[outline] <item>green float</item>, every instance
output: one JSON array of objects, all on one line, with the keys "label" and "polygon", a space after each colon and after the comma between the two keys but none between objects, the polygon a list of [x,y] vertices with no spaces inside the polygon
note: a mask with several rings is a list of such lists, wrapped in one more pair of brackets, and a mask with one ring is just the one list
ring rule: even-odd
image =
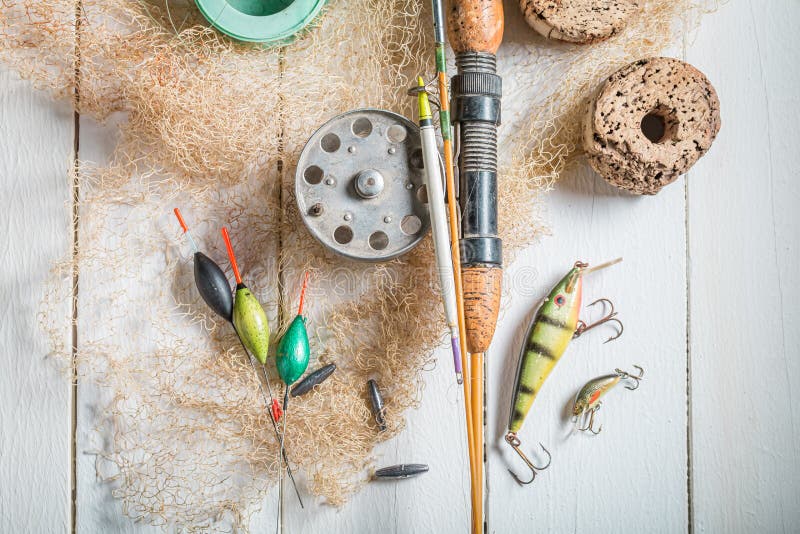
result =
[{"label": "green float", "polygon": [[308,368],[310,356],[310,348],[306,325],[306,318],[302,315],[304,296],[308,278],[307,272],[301,293],[298,313],[279,342],[276,353],[276,364],[279,376],[287,386],[287,398],[288,396],[288,387],[302,376]]}]

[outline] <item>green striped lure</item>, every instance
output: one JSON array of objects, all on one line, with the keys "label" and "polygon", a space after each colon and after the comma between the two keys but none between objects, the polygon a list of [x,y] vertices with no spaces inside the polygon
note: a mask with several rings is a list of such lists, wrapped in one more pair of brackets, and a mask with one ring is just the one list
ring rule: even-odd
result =
[{"label": "green striped lure", "polygon": [[[643,368],[637,365],[632,366],[639,371],[639,375],[634,375],[618,368],[611,374],[598,377],[586,383],[576,396],[573,406],[572,414],[576,429],[582,431],[588,431],[596,435],[602,430],[602,425],[594,431],[594,417],[596,413],[602,406],[602,397],[625,379],[633,382],[624,386],[625,388],[632,391],[638,388],[644,374]],[[588,422],[584,428],[580,427],[579,420],[585,419],[588,414]]]},{"label": "green striped lure", "polygon": [[[548,463],[541,467],[534,465],[525,455],[520,448],[521,443],[516,434],[520,431],[538,393],[549,375],[565,351],[570,341],[586,331],[608,322],[616,322],[620,327],[619,332],[607,341],[618,338],[622,332],[622,324],[617,318],[612,304],[610,313],[596,322],[588,324],[578,319],[582,298],[583,275],[612,265],[622,260],[618,259],[589,269],[586,263],[576,262],[573,267],[556,285],[544,300],[527,332],[525,345],[520,356],[515,382],[511,413],[509,418],[508,429],[505,439],[531,470],[533,475],[530,480],[524,481],[508,469],[520,485],[532,483],[538,471],[544,470],[550,465],[551,455],[544,446],[540,445],[548,456]],[[609,303],[608,299],[601,299],[591,304],[603,301]]]}]

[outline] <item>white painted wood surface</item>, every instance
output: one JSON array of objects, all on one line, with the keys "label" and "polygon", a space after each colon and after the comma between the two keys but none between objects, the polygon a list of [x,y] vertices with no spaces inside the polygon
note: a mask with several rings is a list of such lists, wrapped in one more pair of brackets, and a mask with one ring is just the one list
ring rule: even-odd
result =
[{"label": "white painted wood surface", "polygon": [[796,387],[800,378],[800,290],[795,282],[800,258],[800,154],[796,142],[800,111],[797,82],[800,77],[800,48],[785,37],[800,20],[800,1],[737,2],[714,15],[688,51],[689,62],[696,62],[715,84],[721,98],[723,127],[712,151],[690,172],[687,210],[689,270],[692,439],[693,524],[697,532],[797,532],[800,528],[800,401]]},{"label": "white painted wood surface", "polygon": [[[800,335],[797,328],[800,294],[793,278],[800,255],[800,226],[794,203],[800,199],[800,152],[795,147],[800,108],[795,88],[800,77],[800,52],[792,35],[800,17],[800,1],[785,0],[756,3],[734,0],[704,20],[696,40],[675,51],[708,75],[721,96],[723,128],[710,153],[683,178],[653,198],[634,198],[615,190],[586,168],[565,179],[549,197],[547,217],[554,234],[520,255],[506,277],[516,296],[508,305],[488,360],[487,467],[488,518],[491,531],[610,532],[793,532],[800,529],[800,401],[792,386],[800,379]],[[40,285],[50,260],[69,249],[70,230],[64,206],[71,196],[66,176],[73,140],[72,115],[4,72],[0,80],[3,145],[0,155],[4,212],[2,270],[5,307],[0,333],[4,343],[0,388],[0,532],[53,532],[70,530],[69,381],[44,360],[47,350],[34,325]],[[430,373],[420,410],[408,414],[406,431],[377,451],[380,463],[425,461],[433,468],[426,476],[396,484],[371,484],[340,511],[318,506],[289,517],[290,532],[460,532],[466,530],[468,499],[464,446],[452,454],[450,435],[463,432],[459,393],[452,383],[448,355],[440,352],[440,365]],[[604,330],[576,340],[540,395],[520,436],[529,453],[542,441],[554,454],[553,464],[531,487],[519,488],[505,471],[524,467],[503,441],[515,364],[525,325],[544,292],[578,259],[596,262],[624,255],[624,264],[586,278],[586,302],[604,295],[614,300],[627,329],[620,340],[603,346]],[[78,396],[78,532],[154,532],[121,516],[121,506],[95,478],[93,460],[80,451],[94,447],[90,439],[98,393],[82,384]],[[592,377],[635,362],[646,368],[646,378],[638,392],[614,391],[598,416],[605,425],[601,436],[570,435],[565,412],[575,390]],[[98,161],[110,152],[107,130],[83,120],[81,127],[81,156]],[[273,524],[272,495],[251,525],[255,532],[270,532]],[[507,115],[522,111],[523,102],[504,102]],[[525,31],[524,26],[509,24],[509,32]],[[65,337],[69,339],[68,313],[65,309]]]},{"label": "white painted wood surface", "polygon": [[[0,532],[54,532],[68,530],[70,514],[70,377],[48,360],[49,342],[38,328],[37,319],[43,286],[52,261],[70,251],[72,239],[68,203],[71,197],[68,170],[72,161],[73,139],[73,114],[69,104],[55,104],[6,71],[0,73],[0,196],[2,203],[0,222],[0,293],[2,300],[0,319],[0,471]],[[66,307],[59,311],[63,319],[63,340],[69,348],[71,342],[70,309]]]}]

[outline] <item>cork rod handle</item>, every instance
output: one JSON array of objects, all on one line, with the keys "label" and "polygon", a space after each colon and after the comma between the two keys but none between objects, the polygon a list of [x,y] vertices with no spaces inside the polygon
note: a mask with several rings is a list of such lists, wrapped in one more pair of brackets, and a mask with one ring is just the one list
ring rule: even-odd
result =
[{"label": "cork rod handle", "polygon": [[504,19],[502,0],[450,0],[447,9],[447,20],[448,38],[451,46],[456,54],[467,52],[485,52],[496,54],[503,37]]},{"label": "cork rod handle", "polygon": [[470,353],[483,353],[487,351],[493,337],[500,307],[502,270],[499,266],[468,266],[463,268],[462,274],[464,293],[464,302],[467,348]]}]

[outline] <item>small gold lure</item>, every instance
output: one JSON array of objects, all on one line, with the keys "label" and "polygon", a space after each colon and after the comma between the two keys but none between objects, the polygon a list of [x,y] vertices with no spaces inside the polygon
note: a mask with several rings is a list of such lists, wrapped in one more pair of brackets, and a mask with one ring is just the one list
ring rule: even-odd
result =
[{"label": "small gold lure", "polygon": [[[637,389],[644,374],[642,367],[634,365],[640,374],[634,375],[616,368],[613,374],[598,377],[586,383],[576,396],[572,412],[573,421],[579,431],[589,431],[596,435],[602,430],[602,425],[595,431],[594,426],[594,417],[596,413],[602,406],[601,398],[625,378],[633,382],[625,386],[626,389],[633,390]],[[588,423],[581,429],[580,420],[585,420],[588,414]]]}]

